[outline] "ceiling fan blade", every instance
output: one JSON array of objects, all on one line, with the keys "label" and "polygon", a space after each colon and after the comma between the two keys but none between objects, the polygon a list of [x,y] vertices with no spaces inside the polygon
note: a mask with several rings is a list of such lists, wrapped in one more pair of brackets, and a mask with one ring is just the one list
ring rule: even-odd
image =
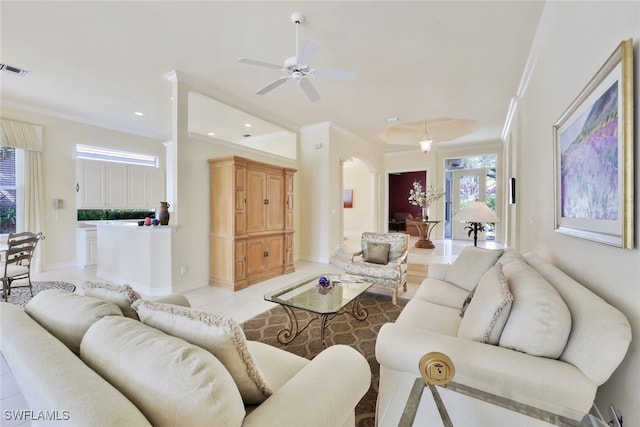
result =
[{"label": "ceiling fan blade", "polygon": [[239,59],[239,63],[240,62],[247,64],[259,66],[277,70],[282,70],[283,67],[280,65],[273,64],[261,61],[245,58],[244,57]]},{"label": "ceiling fan blade", "polygon": [[307,39],[298,57],[297,62],[299,65],[308,66],[313,58],[315,57],[320,47],[319,43],[311,39]]},{"label": "ceiling fan blade", "polygon": [[289,77],[288,76],[284,76],[275,80],[256,92],[256,94],[261,95],[263,95],[283,84],[287,81]]},{"label": "ceiling fan blade", "polygon": [[348,71],[327,70],[319,69],[313,69],[310,74],[314,76],[314,77],[331,79],[338,80],[356,80],[356,73]]},{"label": "ceiling fan blade", "polygon": [[317,101],[321,98],[320,97],[318,93],[310,81],[306,79],[300,79],[299,83],[301,87],[307,96],[310,101],[313,102]]}]

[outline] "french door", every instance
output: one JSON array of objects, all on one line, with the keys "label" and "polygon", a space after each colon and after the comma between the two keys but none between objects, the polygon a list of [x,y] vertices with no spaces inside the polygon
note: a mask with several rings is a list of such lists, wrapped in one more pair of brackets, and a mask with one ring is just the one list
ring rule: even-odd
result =
[{"label": "french door", "polygon": [[[477,169],[463,169],[453,171],[452,178],[452,218],[471,201],[486,201],[487,197],[487,178],[489,169],[483,168]],[[466,224],[458,221],[452,220],[452,239],[469,240],[473,238],[468,236],[468,231],[464,230]],[[478,232],[478,240],[486,240],[486,232]]]}]

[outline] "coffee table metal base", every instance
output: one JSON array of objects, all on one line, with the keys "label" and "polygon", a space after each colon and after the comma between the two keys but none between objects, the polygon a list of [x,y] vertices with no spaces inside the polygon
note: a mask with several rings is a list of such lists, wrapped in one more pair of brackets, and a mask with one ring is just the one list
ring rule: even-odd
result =
[{"label": "coffee table metal base", "polygon": [[285,328],[279,331],[276,337],[281,344],[289,344],[299,335],[303,332],[315,321],[321,319],[320,336],[322,345],[326,347],[325,336],[325,330],[327,325],[330,320],[337,316],[345,313],[350,315],[356,319],[361,321],[368,318],[368,311],[359,304],[359,297],[351,301],[351,310],[345,309],[335,313],[318,314],[318,317],[312,317],[302,328],[293,308],[287,305],[281,304],[287,315],[289,320],[289,328]]}]

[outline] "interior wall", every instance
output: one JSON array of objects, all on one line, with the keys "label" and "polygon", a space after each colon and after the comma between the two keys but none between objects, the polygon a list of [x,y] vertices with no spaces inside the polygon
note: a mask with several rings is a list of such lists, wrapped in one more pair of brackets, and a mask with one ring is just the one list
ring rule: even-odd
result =
[{"label": "interior wall", "polygon": [[[51,270],[71,267],[75,266],[75,231],[77,223],[77,216],[75,200],[76,195],[75,188],[76,183],[75,170],[75,150],[76,144],[90,145],[159,156],[161,166],[165,163],[165,151],[160,140],[121,132],[45,115],[3,106],[1,118],[43,126],[43,148],[42,159],[44,190],[44,230],[36,230],[45,233],[46,239],[38,245],[42,253],[42,270]],[[63,199],[64,206],[62,209],[53,209],[53,198]]]},{"label": "interior wall", "polygon": [[380,202],[385,199],[382,180],[383,154],[333,123],[326,122],[301,128],[298,151],[300,155],[298,160],[300,187],[300,255],[301,259],[328,264],[331,256],[339,250],[343,241],[343,182],[342,163],[352,157],[360,159],[366,166],[372,183],[372,206],[371,210],[373,231],[383,231],[381,211],[386,204]]},{"label": "interior wall", "polygon": [[[640,2],[546,2],[545,25],[536,64],[518,112],[520,128],[518,146],[520,162],[518,203],[521,214],[519,225],[520,250],[533,251],[549,260],[614,306],[628,317],[633,333],[633,339],[625,359],[609,381],[599,388],[596,401],[601,411],[606,410],[613,404],[622,411],[625,425],[640,425],[640,407],[636,388],[640,382],[640,306],[640,255],[638,233],[640,227],[638,203],[634,215],[636,249],[626,250],[554,232],[554,186],[552,126],[622,41],[630,38],[634,39],[634,70],[636,108],[634,113],[636,150],[635,157],[635,195],[640,188],[639,157],[638,143],[640,136],[640,110],[637,103],[640,98],[639,70]],[[594,343],[593,352],[608,351]]]},{"label": "interior wall", "polygon": [[[173,285],[174,291],[179,292],[207,285],[209,276],[209,261],[210,185],[210,173],[208,159],[235,155],[252,159],[257,161],[295,168],[295,163],[288,160],[266,155],[260,152],[251,150],[240,151],[231,143],[200,136],[193,136],[187,141],[180,144],[179,153],[181,166],[178,173],[178,192],[180,196],[180,221],[177,229],[172,238],[172,264],[174,272]],[[186,266],[186,272],[182,273],[182,266]],[[294,226],[297,233],[296,221],[294,217]],[[294,177],[294,192],[296,187],[295,175]],[[294,251],[297,246],[294,242]]]},{"label": "interior wall", "polygon": [[411,213],[415,219],[418,216],[422,215],[422,210],[419,206],[415,206],[409,203],[408,199],[410,190],[413,188],[413,182],[417,181],[421,182],[423,189],[427,189],[430,184],[426,171],[416,171],[393,174],[389,174],[389,178],[388,182],[389,188],[389,219],[397,212]]},{"label": "interior wall", "polygon": [[343,208],[343,233],[345,237],[359,236],[366,231],[370,231],[374,229],[373,222],[372,208],[373,202],[373,184],[370,173],[367,167],[361,160],[354,158],[353,160],[343,163],[343,188],[353,190],[353,204],[351,208]]}]

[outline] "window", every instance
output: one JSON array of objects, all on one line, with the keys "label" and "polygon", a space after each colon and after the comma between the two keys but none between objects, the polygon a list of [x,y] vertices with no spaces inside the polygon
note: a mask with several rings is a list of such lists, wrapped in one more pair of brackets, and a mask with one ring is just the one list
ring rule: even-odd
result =
[{"label": "window", "polygon": [[6,147],[0,146],[0,234],[7,234],[12,232],[16,232],[16,194],[17,190],[16,183],[16,150],[11,147]]},{"label": "window", "polygon": [[158,157],[150,155],[144,154],[121,151],[103,148],[83,145],[76,145],[76,158],[85,159],[107,161],[145,166],[158,167]]}]

